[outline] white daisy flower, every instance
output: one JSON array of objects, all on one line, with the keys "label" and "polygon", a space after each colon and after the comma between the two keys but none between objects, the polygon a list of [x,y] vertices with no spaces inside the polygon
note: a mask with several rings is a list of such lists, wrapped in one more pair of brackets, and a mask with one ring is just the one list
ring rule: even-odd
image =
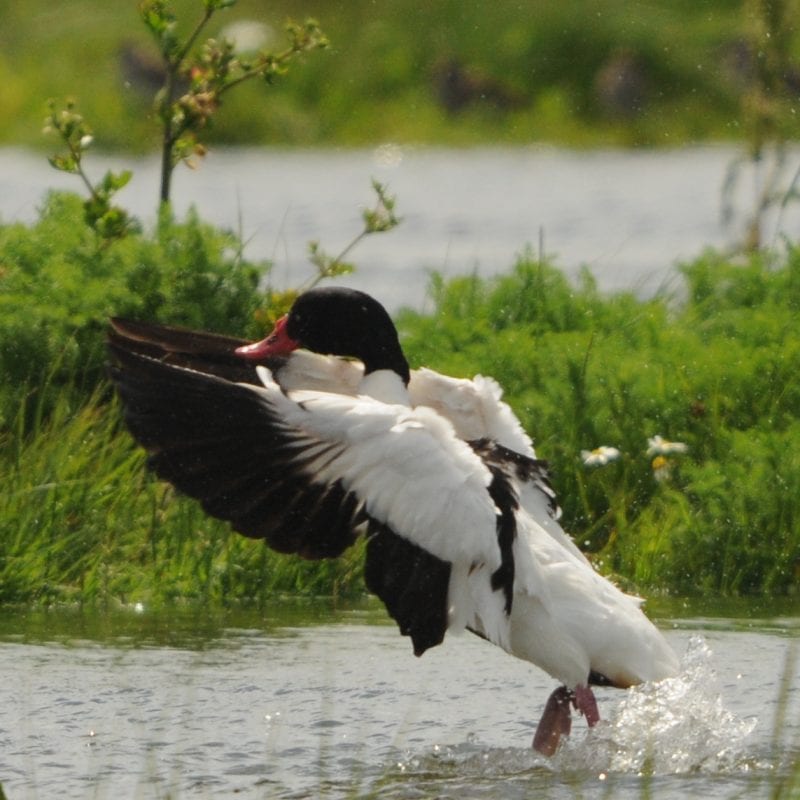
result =
[{"label": "white daisy flower", "polygon": [[586,450],[581,450],[581,456],[585,466],[603,466],[620,457],[620,451],[616,448],[608,446],[600,446],[590,451]]},{"label": "white daisy flower", "polygon": [[657,455],[653,460],[651,464],[653,471],[654,478],[660,483],[667,480],[670,477],[672,465],[663,455]]},{"label": "white daisy flower", "polygon": [[685,443],[666,440],[661,435],[656,435],[647,439],[648,443],[647,456],[675,454],[678,453],[687,453],[688,447]]}]

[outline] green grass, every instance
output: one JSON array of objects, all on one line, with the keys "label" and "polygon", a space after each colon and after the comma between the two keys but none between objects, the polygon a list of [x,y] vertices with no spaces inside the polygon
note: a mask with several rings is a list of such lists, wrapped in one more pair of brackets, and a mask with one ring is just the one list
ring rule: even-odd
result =
[{"label": "green grass", "polygon": [[[647,592],[755,596],[796,594],[800,568],[800,339],[796,326],[800,304],[800,250],[790,246],[782,257],[762,255],[734,264],[710,252],[684,268],[685,299],[665,295],[642,301],[631,294],[601,295],[587,272],[575,286],[553,266],[524,253],[507,275],[489,281],[470,276],[432,283],[433,314],[401,313],[398,322],[410,361],[457,375],[493,374],[551,467],[564,511],[564,526],[604,569]],[[121,313],[255,335],[265,299],[252,289],[259,269],[240,262],[230,238],[192,219],[182,224],[168,219],[152,234],[140,233],[98,250],[76,197],[55,195],[32,226],[0,226],[0,305],[8,310],[0,323],[0,486],[0,602],[201,600],[205,602],[260,601],[273,592],[354,595],[363,592],[359,550],[336,562],[312,563],[271,553],[259,543],[239,537],[147,474],[143,457],[124,429],[103,374],[103,331],[108,314]],[[687,454],[670,456],[668,478],[659,481],[645,447],[655,433],[688,444]],[[603,468],[585,468],[579,452],[603,444],[620,448],[623,457]]]},{"label": "green grass", "polygon": [[162,603],[176,598],[220,602],[233,598],[258,599],[275,592],[318,594],[363,592],[363,584],[353,565],[359,555],[323,565],[280,558],[262,545],[231,534],[227,526],[207,518],[198,506],[148,478],[143,457],[121,426],[120,415],[105,379],[104,333],[109,315],[167,319],[192,327],[255,335],[264,324],[258,321],[265,298],[255,288],[270,265],[244,262],[237,238],[203,223],[193,213],[180,223],[164,213],[153,233],[135,233],[112,245],[102,241],[84,224],[82,202],[75,194],[51,194],[34,225],[0,225],[0,481],[0,602],[125,601],[130,598]]},{"label": "green grass", "polygon": [[[274,48],[282,46],[281,31],[286,18],[316,17],[331,39],[331,47],[298,63],[276,87],[248,86],[230,94],[215,123],[212,138],[216,143],[331,144],[358,145],[386,141],[462,144],[545,141],[578,145],[670,145],[701,139],[738,139],[744,136],[741,103],[747,88],[747,67],[736,67],[736,47],[757,27],[752,4],[735,0],[708,2],[606,2],[600,6],[581,0],[527,3],[442,0],[428,4],[399,0],[377,4],[368,0],[282,0],[266,5],[256,0],[240,0],[234,9],[218,14],[208,32],[214,36],[235,19],[264,20],[276,33]],[[156,52],[138,17],[136,0],[81,0],[63,8],[41,0],[4,3],[0,80],[4,88],[0,121],[0,142],[47,145],[40,133],[47,99],[74,96],[95,130],[98,147],[140,151],[158,147],[150,94],[124,83],[119,67],[120,46],[129,39]],[[448,114],[437,100],[433,76],[440,63],[452,59],[500,84],[518,100],[504,110],[480,95],[460,112]],[[605,112],[594,87],[600,75],[622,53],[632,54],[639,63],[646,89],[642,109],[630,115]],[[199,16],[200,0],[175,0],[183,32]],[[797,131],[790,112],[780,116],[790,136]],[[800,50],[796,34],[791,44],[795,58]]]},{"label": "green grass", "polygon": [[196,503],[175,496],[171,488],[152,479],[145,471],[145,457],[121,427],[119,407],[108,399],[102,386],[77,410],[66,394],[31,431],[22,406],[15,428],[0,435],[0,480],[4,488],[0,501],[0,602],[47,603],[76,601],[89,603],[198,601],[220,604],[237,600],[262,601],[277,594],[334,595],[363,593],[358,548],[342,559],[321,564],[282,557],[268,550],[261,542],[251,541],[232,533],[228,526],[207,517]]},{"label": "green grass", "polygon": [[[495,376],[536,443],[539,454],[550,461],[564,509],[564,524],[604,565],[641,586],[681,593],[784,593],[796,591],[800,574],[800,423],[800,390],[796,378],[800,365],[800,341],[795,322],[800,306],[800,252],[793,248],[779,264],[763,256],[735,266],[710,253],[684,269],[689,297],[683,303],[665,296],[642,302],[629,294],[601,297],[588,274],[576,288],[559,272],[524,255],[510,275],[488,282],[471,276],[435,286],[437,310],[430,317],[407,313],[399,321],[410,360],[462,376],[478,372]],[[670,477],[659,482],[646,453],[647,439],[656,434],[688,444],[688,454],[670,457]],[[609,444],[622,450],[622,459],[600,468],[586,469],[579,451]]]},{"label": "green grass", "polygon": [[11,426],[21,404],[28,415],[45,413],[63,392],[86,398],[104,374],[105,353],[102,339],[109,315],[149,318],[160,316],[188,326],[245,334],[259,332],[255,316],[262,299],[255,290],[270,264],[245,262],[236,236],[203,223],[193,212],[181,223],[163,213],[154,232],[133,234],[110,246],[85,225],[81,199],[77,195],[52,193],[44,199],[38,221],[29,226],[21,223],[0,226],[0,380],[0,429]]}]

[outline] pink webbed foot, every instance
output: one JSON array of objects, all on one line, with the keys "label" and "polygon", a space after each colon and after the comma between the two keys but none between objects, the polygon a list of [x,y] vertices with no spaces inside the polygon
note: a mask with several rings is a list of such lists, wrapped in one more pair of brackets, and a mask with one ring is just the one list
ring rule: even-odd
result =
[{"label": "pink webbed foot", "polygon": [[593,727],[599,722],[600,717],[596,699],[590,687],[587,686],[577,685],[573,693],[573,705],[579,712],[585,716],[588,726]]},{"label": "pink webbed foot", "polygon": [[562,736],[568,736],[571,729],[571,718],[570,703],[574,702],[572,694],[566,687],[562,686],[553,691],[549,697],[535,733],[532,745],[535,750],[549,757],[555,753]]},{"label": "pink webbed foot", "polygon": [[577,711],[585,717],[589,727],[593,727],[599,722],[600,717],[596,699],[591,689],[587,686],[578,685],[573,691],[569,691],[565,686],[559,687],[550,695],[534,736],[532,745],[534,749],[548,757],[554,754],[563,736],[569,736],[571,729],[571,714],[570,705],[574,706]]}]

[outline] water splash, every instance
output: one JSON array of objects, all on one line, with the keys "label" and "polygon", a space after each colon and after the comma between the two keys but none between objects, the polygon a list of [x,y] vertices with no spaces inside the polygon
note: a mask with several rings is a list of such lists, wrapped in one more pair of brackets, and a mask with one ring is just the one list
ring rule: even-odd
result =
[{"label": "water splash", "polygon": [[554,757],[545,758],[528,747],[487,747],[476,734],[453,746],[434,746],[430,752],[406,752],[379,781],[381,796],[390,800],[434,796],[445,798],[497,798],[498,781],[502,781],[504,798],[524,800],[533,796],[569,800],[586,792],[606,797],[641,798],[657,788],[659,796],[673,800],[689,796],[742,796],[750,796],[776,776],[777,763],[755,754],[751,736],[758,719],[739,717],[725,707],[714,667],[714,655],[702,635],[690,638],[678,677],[607,695],[615,704],[604,720],[592,730],[576,719],[570,737],[564,739]]},{"label": "water splash", "polygon": [[616,773],[662,775],[696,772],[714,773],[747,771],[757,766],[748,753],[745,741],[756,725],[756,718],[741,719],[725,708],[718,687],[710,648],[702,636],[693,636],[689,641],[679,676],[653,684],[645,684],[630,689],[610,717],[582,738],[574,735],[561,746],[553,762],[554,768],[579,765],[597,773]]}]

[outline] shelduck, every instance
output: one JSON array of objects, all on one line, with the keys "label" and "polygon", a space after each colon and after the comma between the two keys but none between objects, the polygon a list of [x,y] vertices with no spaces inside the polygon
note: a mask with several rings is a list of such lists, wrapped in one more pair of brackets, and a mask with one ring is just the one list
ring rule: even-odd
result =
[{"label": "shelduck", "polygon": [[149,453],[149,465],[156,473],[246,536],[263,539],[273,549],[313,559],[337,557],[361,536],[366,536],[365,579],[420,656],[452,632],[466,629],[546,671],[562,684],[549,698],[533,740],[535,750],[550,756],[571,726],[571,705],[593,726],[600,718],[591,685],[626,687],[675,675],[678,659],[662,635],[642,612],[640,599],[624,593],[597,572],[557,522],[560,514],[545,463],[537,458],[532,443],[491,378],[456,379],[425,369],[411,371],[388,312],[375,300],[362,292],[335,287],[304,292],[265,340],[251,344],[234,338],[124,320],[112,320],[108,340],[112,372],[130,432]]}]

